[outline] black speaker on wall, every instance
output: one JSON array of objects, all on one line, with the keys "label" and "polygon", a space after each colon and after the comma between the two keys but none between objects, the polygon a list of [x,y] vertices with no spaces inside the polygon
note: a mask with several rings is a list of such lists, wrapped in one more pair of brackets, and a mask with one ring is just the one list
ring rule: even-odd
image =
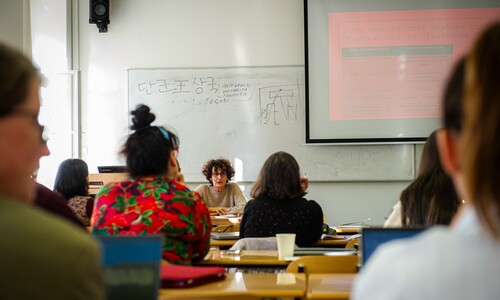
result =
[{"label": "black speaker on wall", "polygon": [[107,26],[110,22],[109,15],[109,8],[110,10],[109,0],[89,0],[89,23],[92,24],[96,24],[96,25],[100,32],[107,32]]}]

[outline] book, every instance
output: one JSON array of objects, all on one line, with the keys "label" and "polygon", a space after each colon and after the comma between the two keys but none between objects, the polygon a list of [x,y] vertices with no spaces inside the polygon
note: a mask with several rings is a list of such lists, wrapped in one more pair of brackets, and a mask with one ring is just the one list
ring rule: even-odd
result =
[{"label": "book", "polygon": [[177,265],[163,264],[161,267],[161,286],[167,288],[183,288],[196,286],[224,279],[225,277],[225,269],[221,267],[189,266],[185,265]]}]

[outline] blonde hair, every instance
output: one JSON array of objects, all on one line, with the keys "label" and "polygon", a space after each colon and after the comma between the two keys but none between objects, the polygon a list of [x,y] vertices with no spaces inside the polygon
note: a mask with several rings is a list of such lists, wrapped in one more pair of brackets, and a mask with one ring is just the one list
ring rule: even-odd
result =
[{"label": "blonde hair", "polygon": [[482,224],[496,239],[500,239],[500,86],[499,82],[500,74],[500,22],[496,22],[485,30],[478,38],[467,60],[465,84],[464,115],[464,124],[461,145],[461,159],[464,176],[464,183],[480,220]]}]

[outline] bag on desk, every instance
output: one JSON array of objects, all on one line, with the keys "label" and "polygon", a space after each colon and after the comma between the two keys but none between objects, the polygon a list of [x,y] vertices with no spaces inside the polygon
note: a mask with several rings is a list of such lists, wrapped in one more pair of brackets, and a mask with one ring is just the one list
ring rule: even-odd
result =
[{"label": "bag on desk", "polygon": [[167,288],[182,288],[191,287],[224,279],[225,277],[225,269],[221,267],[208,267],[196,266],[174,265],[163,264],[161,267],[161,286]]}]

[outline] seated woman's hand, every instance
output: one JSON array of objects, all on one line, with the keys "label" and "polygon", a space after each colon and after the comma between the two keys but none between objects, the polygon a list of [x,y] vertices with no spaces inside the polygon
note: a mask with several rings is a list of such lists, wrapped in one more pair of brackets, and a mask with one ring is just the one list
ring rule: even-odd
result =
[{"label": "seated woman's hand", "polygon": [[211,216],[224,215],[227,213],[228,209],[229,208],[223,207],[209,207],[209,211]]}]

